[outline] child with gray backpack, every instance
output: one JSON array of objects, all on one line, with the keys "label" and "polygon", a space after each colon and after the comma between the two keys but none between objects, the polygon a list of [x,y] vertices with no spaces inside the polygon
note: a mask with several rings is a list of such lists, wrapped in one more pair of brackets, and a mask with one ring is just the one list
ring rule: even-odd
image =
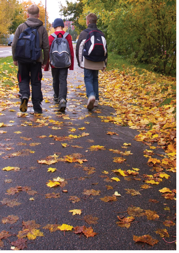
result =
[{"label": "child with gray backpack", "polygon": [[55,32],[49,36],[49,43],[50,49],[49,60],[45,67],[43,71],[48,71],[49,69],[49,61],[50,61],[51,68],[53,80],[54,99],[55,103],[59,103],[59,111],[64,112],[66,108],[67,94],[67,80],[68,68],[73,71],[74,67],[74,55],[71,35],[63,31],[64,25],[64,21],[60,18],[56,18],[53,23],[53,27],[55,30]]}]

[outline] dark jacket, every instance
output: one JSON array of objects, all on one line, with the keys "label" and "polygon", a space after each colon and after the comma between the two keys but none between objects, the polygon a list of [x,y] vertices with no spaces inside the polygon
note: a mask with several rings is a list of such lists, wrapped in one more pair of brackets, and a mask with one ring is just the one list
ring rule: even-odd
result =
[{"label": "dark jacket", "polygon": [[[106,68],[107,61],[107,57],[105,61],[99,62],[95,62],[87,60],[83,55],[83,50],[86,39],[88,33],[84,30],[80,33],[80,35],[76,45],[76,56],[78,64],[79,67],[94,70],[102,70],[105,66]],[[92,30],[97,29],[97,28],[96,24],[90,24],[89,23],[88,28]],[[104,37],[106,36],[102,33],[102,34]]]},{"label": "dark jacket", "polygon": [[[41,55],[39,59],[38,58],[38,62],[41,62],[42,64],[46,64],[48,59],[49,50],[49,46],[48,35],[46,30],[44,26],[42,21],[36,18],[28,18],[26,21],[27,24],[31,27],[35,27],[40,26],[38,29],[39,37],[40,41],[40,45],[41,49],[43,49],[43,57],[42,54],[42,50],[41,51]],[[16,45],[18,39],[20,35],[24,30],[28,28],[26,24],[25,23],[21,23],[16,30],[12,44],[12,53],[13,61],[16,61],[15,57],[15,53]]]}]

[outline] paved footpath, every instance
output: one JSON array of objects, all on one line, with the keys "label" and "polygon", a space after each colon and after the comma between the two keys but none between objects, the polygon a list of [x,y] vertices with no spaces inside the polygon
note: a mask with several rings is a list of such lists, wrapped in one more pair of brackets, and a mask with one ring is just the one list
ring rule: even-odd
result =
[{"label": "paved footpath", "polygon": [[[69,71],[68,84],[68,102],[65,114],[60,113],[53,101],[52,80],[50,71],[44,73],[43,88],[44,100],[42,105],[44,112],[42,116],[34,116],[31,101],[27,113],[23,115],[19,112],[19,100],[12,96],[11,102],[4,97],[6,109],[1,112],[0,120],[5,126],[0,128],[0,245],[0,249],[7,250],[15,248],[33,250],[175,250],[176,243],[167,243],[175,241],[175,201],[163,197],[159,190],[164,187],[175,189],[175,174],[170,172],[170,179],[164,180],[158,185],[149,184],[141,188],[145,183],[145,175],[154,174],[149,166],[143,152],[147,147],[142,142],[138,142],[133,139],[139,132],[128,127],[117,126],[109,122],[102,122],[100,116],[109,116],[114,112],[113,108],[101,105],[90,113],[86,108],[86,101],[83,77],[83,71],[75,65],[75,71]],[[134,242],[135,236],[149,235],[142,238],[147,242]],[[114,162],[114,157],[121,157],[127,160],[121,163]],[[127,176],[122,176],[114,170],[128,171]],[[156,150],[158,154],[163,154],[163,150]],[[17,102],[11,106],[12,101]],[[115,150],[121,150],[115,154]]]}]

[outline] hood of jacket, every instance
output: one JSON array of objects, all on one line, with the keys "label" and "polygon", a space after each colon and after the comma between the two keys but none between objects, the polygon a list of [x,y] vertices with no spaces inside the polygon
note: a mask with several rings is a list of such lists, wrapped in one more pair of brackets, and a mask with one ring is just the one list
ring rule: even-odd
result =
[{"label": "hood of jacket", "polygon": [[40,20],[36,18],[29,18],[25,21],[30,27],[34,27],[41,26],[43,25],[43,22]]}]

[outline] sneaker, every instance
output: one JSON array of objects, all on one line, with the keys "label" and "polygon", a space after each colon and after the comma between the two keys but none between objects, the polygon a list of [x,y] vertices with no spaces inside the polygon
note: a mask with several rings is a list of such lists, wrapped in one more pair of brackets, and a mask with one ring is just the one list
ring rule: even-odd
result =
[{"label": "sneaker", "polygon": [[36,103],[34,104],[33,105],[34,113],[40,113],[41,115],[42,111],[41,103]]},{"label": "sneaker", "polygon": [[87,105],[87,109],[90,110],[92,110],[94,107],[95,100],[95,96],[93,95],[91,95],[88,99]]},{"label": "sneaker", "polygon": [[28,98],[22,98],[21,100],[20,111],[22,112],[26,112],[27,110]]},{"label": "sneaker", "polygon": [[98,107],[98,105],[99,101],[97,100],[95,100],[94,105],[94,107]]},{"label": "sneaker", "polygon": [[59,103],[59,99],[58,98],[54,98],[54,101],[57,105]]},{"label": "sneaker", "polygon": [[59,110],[62,112],[64,112],[66,108],[66,100],[65,99],[61,99],[59,105]]}]

